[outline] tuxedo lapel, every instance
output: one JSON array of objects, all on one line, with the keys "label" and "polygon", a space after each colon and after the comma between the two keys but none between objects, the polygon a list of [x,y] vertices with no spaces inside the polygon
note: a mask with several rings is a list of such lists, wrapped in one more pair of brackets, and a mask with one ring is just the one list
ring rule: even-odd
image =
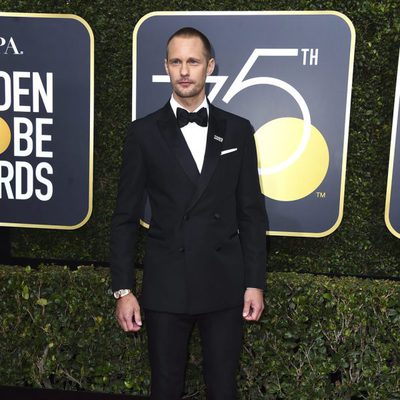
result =
[{"label": "tuxedo lapel", "polygon": [[196,164],[189,148],[182,133],[177,125],[176,118],[168,102],[162,110],[162,116],[158,121],[158,126],[162,135],[170,148],[175,155],[184,171],[192,182],[197,185],[200,175]]},{"label": "tuxedo lapel", "polygon": [[198,180],[197,187],[187,209],[187,211],[192,208],[199,199],[206,188],[217,166],[220,156],[221,148],[226,128],[226,123],[225,119],[218,118],[217,110],[209,103],[209,124],[207,136],[207,141],[205,155],[202,170]]}]

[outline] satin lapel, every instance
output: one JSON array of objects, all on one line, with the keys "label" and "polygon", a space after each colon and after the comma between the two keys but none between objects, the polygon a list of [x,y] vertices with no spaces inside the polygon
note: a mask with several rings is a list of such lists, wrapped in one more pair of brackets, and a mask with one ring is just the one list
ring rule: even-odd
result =
[{"label": "satin lapel", "polygon": [[198,181],[197,188],[188,206],[187,211],[194,206],[201,196],[206,188],[217,166],[220,157],[221,149],[226,128],[226,120],[217,118],[217,111],[210,104],[210,109],[209,126],[207,136],[207,142],[205,155],[202,170]]},{"label": "satin lapel", "polygon": [[163,109],[163,115],[158,121],[158,125],[163,137],[178,160],[182,168],[189,178],[194,184],[197,184],[200,176],[198,169],[190,150],[176,122],[175,116],[168,102]]}]

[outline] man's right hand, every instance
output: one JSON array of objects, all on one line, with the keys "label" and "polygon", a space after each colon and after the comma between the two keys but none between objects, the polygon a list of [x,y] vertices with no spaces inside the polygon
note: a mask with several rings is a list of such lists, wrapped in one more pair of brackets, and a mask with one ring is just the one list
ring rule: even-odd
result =
[{"label": "man's right hand", "polygon": [[116,314],[117,320],[122,329],[126,332],[136,332],[140,330],[142,323],[140,311],[140,307],[137,299],[132,292],[127,295],[122,297],[117,300],[116,309]]}]

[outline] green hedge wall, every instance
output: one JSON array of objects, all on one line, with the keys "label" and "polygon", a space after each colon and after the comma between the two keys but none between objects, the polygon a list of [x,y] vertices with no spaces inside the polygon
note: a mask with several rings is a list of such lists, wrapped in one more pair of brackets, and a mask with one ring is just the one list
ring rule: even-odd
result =
[{"label": "green hedge wall", "polygon": [[[240,399],[247,400],[373,399],[400,399],[400,282],[362,280],[354,278],[327,278],[304,274],[275,272],[269,275],[265,311],[259,323],[245,323],[245,344],[241,357],[241,368],[239,374]],[[28,386],[76,390],[90,390],[119,393],[148,394],[150,376],[147,356],[145,326],[137,335],[125,334],[117,325],[114,315],[114,301],[109,293],[110,282],[107,270],[82,267],[75,271],[60,267],[43,267],[39,270],[0,266],[0,355],[0,385]],[[190,346],[186,393],[192,399],[204,399],[204,386],[201,375],[201,357],[198,332],[196,330]],[[141,273],[138,280],[140,287]]]},{"label": "green hedge wall", "polygon": [[281,271],[336,272],[359,274],[399,275],[400,246],[398,240],[390,234],[385,225],[383,216],[395,82],[400,33],[400,9],[398,0],[331,0],[301,0],[295,1],[262,0],[252,1],[228,0],[206,0],[202,2],[182,0],[127,1],[112,2],[105,0],[86,1],[80,0],[51,1],[45,0],[0,0],[0,11],[67,13],[78,14],[88,22],[94,31],[95,43],[95,155],[94,210],[91,220],[85,227],[73,232],[58,232],[42,230],[12,229],[12,251],[14,256],[45,258],[89,260],[108,260],[109,224],[114,204],[121,151],[125,128],[130,118],[131,78],[131,33],[138,19],[148,12],[163,10],[336,10],[345,14],[353,21],[357,33],[346,186],[344,219],[338,230],[326,238],[317,239],[274,237],[270,240],[269,270]]}]

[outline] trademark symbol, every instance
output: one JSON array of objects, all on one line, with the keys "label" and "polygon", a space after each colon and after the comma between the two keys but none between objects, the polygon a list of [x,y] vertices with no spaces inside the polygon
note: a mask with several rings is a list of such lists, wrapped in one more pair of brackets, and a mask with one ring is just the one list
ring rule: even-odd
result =
[{"label": "trademark symbol", "polygon": [[326,192],[316,192],[316,197],[319,198],[325,198],[326,196]]}]

